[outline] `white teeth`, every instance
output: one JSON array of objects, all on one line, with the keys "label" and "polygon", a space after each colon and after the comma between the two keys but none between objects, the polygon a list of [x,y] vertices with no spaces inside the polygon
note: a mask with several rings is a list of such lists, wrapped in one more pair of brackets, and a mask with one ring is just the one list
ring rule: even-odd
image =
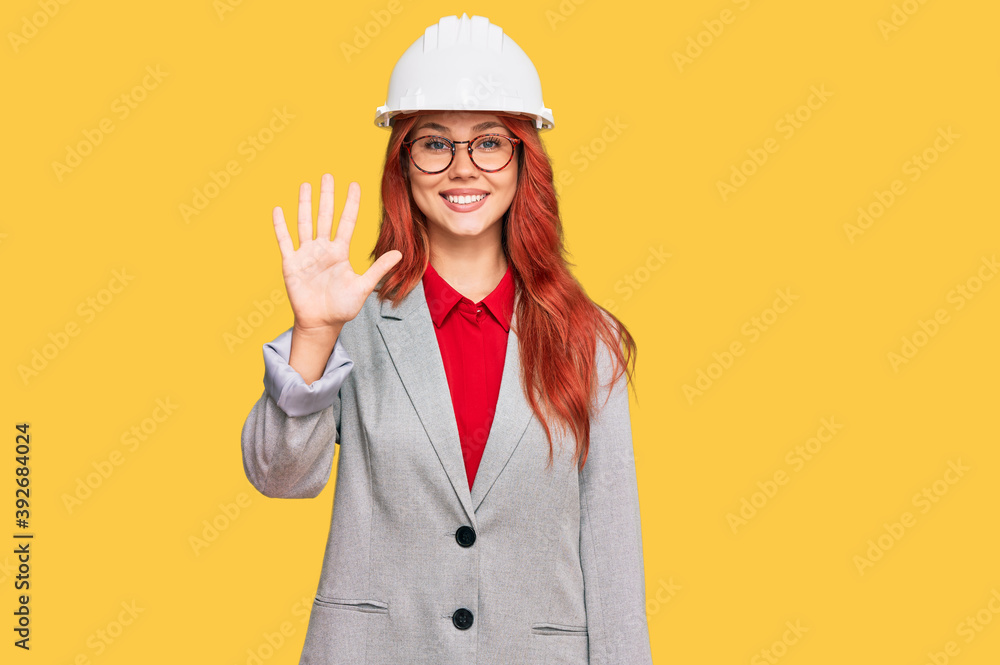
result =
[{"label": "white teeth", "polygon": [[473,195],[459,196],[453,196],[447,195],[446,199],[450,202],[458,204],[468,204],[474,202],[476,202],[487,196],[484,194],[472,196]]}]

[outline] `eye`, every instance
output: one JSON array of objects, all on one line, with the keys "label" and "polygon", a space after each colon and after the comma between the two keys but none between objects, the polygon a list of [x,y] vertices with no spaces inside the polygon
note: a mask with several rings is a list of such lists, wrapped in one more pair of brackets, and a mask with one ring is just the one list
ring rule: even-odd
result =
[{"label": "eye", "polygon": [[498,137],[489,136],[481,139],[475,144],[474,149],[489,152],[495,151],[503,147],[502,142],[504,140]]},{"label": "eye", "polygon": [[421,146],[427,150],[436,151],[450,151],[450,145],[436,137],[429,137],[429,138],[421,142]]}]

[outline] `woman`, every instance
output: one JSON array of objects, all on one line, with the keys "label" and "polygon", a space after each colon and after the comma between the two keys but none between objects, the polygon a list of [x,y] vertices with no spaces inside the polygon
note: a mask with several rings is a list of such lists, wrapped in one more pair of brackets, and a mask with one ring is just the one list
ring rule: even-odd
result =
[{"label": "woman", "polygon": [[274,208],[274,223],[294,324],[264,348],[264,390],[241,431],[244,467],[251,484],[268,497],[315,497],[331,475],[335,443],[340,445],[331,526],[301,664],[651,664],[637,488],[626,385],[636,346],[624,325],[589,299],[566,267],[551,167],[537,130],[552,127],[551,111],[543,106],[538,75],[522,50],[484,17],[444,17],[411,46],[394,68],[387,105],[379,108],[376,123],[391,128],[382,183],[382,220],[371,267],[359,276],[349,264],[349,245],[356,221],[361,188],[353,181],[332,242],[334,183],[329,173],[322,178],[317,228],[313,239],[310,186],[300,186],[297,251],[293,246],[280,208]]}]

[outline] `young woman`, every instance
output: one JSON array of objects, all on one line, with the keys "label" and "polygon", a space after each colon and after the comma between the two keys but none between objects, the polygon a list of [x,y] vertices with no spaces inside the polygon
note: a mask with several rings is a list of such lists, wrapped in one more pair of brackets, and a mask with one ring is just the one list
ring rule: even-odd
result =
[{"label": "young woman", "polygon": [[361,189],[352,181],[333,241],[334,180],[323,175],[315,238],[309,184],[300,187],[296,251],[279,207],[273,217],[294,324],[264,348],[264,390],[241,431],[244,468],[251,483],[267,497],[316,497],[327,484],[339,444],[333,513],[322,570],[300,662],[304,664],[471,665],[634,665],[651,663],[646,613],[641,529],[627,390],[636,347],[624,325],[588,297],[566,266],[552,169],[538,132],[552,127],[551,111],[542,105],[539,76],[521,49],[484,17],[444,17],[403,54],[393,71],[387,106],[379,107],[376,124],[391,128],[382,180],[382,217],[372,266],[358,276],[348,260]]}]

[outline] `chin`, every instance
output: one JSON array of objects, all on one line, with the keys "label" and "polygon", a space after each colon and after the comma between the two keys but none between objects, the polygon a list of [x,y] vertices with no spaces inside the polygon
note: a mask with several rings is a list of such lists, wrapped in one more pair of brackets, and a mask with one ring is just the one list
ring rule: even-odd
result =
[{"label": "chin", "polygon": [[440,229],[453,235],[474,237],[484,233],[492,225],[482,220],[484,218],[469,218],[468,214],[460,214],[443,221],[434,220],[434,225]]},{"label": "chin", "polygon": [[475,222],[471,222],[464,224],[451,224],[447,225],[447,229],[454,235],[474,237],[483,234],[489,227],[489,225]]}]

